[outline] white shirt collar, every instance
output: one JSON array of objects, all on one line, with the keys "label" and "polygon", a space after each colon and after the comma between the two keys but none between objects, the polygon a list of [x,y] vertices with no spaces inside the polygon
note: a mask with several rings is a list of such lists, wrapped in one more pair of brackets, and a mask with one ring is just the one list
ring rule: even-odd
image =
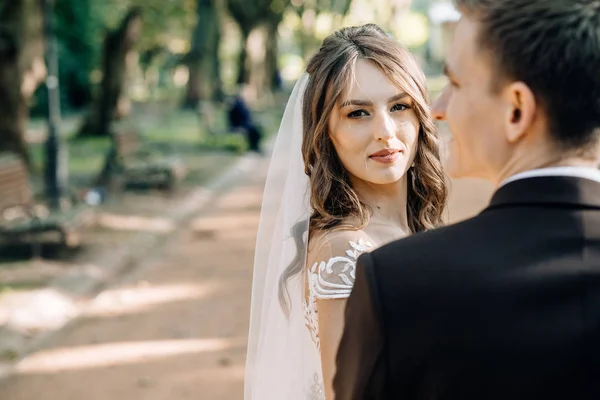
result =
[{"label": "white shirt collar", "polygon": [[499,186],[500,187],[517,180],[536,177],[557,176],[562,176],[582,178],[592,180],[600,183],[600,170],[590,167],[563,166],[561,167],[552,167],[536,169],[522,172],[514,175],[503,181]]}]

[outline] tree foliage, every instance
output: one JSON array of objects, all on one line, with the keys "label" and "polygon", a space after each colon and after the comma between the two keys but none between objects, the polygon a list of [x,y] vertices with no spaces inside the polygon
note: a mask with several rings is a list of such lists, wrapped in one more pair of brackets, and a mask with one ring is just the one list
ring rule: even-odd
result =
[{"label": "tree foliage", "polygon": [[56,34],[59,46],[59,78],[62,90],[61,103],[68,108],[78,109],[87,105],[92,97],[92,85],[91,76],[99,61],[101,21],[91,17],[94,11],[93,0],[55,0]]},{"label": "tree foliage", "polygon": [[[59,74],[63,110],[76,110],[88,107],[101,80],[102,45],[107,34],[118,26],[129,9],[137,6],[143,9],[142,30],[143,34],[136,45],[136,51],[140,52],[142,62],[150,63],[156,60],[155,55],[161,52],[168,52],[172,42],[176,39],[187,41],[194,22],[195,0],[174,0],[168,1],[148,0],[55,0],[56,33],[59,50]],[[44,91],[39,90],[31,112],[42,116],[45,111],[46,101]],[[143,64],[142,69],[147,68],[149,64]]]},{"label": "tree foliage", "polygon": [[278,54],[278,27],[283,19],[287,4],[284,0],[256,0],[251,8],[245,0],[226,0],[227,9],[240,28],[242,36],[242,44],[238,59],[238,84],[250,84],[256,93],[261,93],[265,95],[272,90],[274,85],[277,81],[278,68],[277,64]]},{"label": "tree foliage", "polygon": [[331,15],[333,20],[332,29],[337,29],[341,27],[343,18],[349,13],[352,4],[352,0],[292,0],[289,9],[293,10],[302,22],[302,29],[297,32],[301,52],[304,58],[307,58],[317,50],[321,41],[317,34],[317,21],[320,15],[327,14]]}]

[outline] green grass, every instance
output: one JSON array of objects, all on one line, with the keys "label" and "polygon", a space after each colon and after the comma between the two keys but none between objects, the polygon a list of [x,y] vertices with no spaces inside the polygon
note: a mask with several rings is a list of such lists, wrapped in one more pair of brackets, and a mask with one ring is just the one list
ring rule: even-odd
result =
[{"label": "green grass", "polygon": [[[63,142],[68,162],[68,172],[84,175],[93,174],[102,168],[106,152],[110,147],[110,138],[83,138],[81,139],[68,139]],[[30,146],[30,151],[34,172],[38,174],[43,174],[45,159],[45,147],[43,143],[32,143]]]},{"label": "green grass", "polygon": [[200,146],[202,149],[211,150],[225,150],[232,151],[236,153],[244,153],[247,149],[247,145],[246,140],[242,134],[236,133],[232,133],[228,134],[223,134],[205,138],[202,142]]},{"label": "green grass", "polygon": [[15,361],[19,357],[19,353],[15,350],[11,350],[5,350],[1,353],[0,354],[0,359],[3,359],[11,361]]},{"label": "green grass", "polygon": [[17,291],[22,291],[29,290],[38,289],[45,286],[47,282],[44,280],[39,280],[37,281],[33,281],[15,282],[7,284],[4,283],[0,283],[0,294],[4,294]]},{"label": "green grass", "polygon": [[142,121],[137,125],[137,129],[141,132],[145,140],[156,143],[167,143],[177,149],[195,149],[232,151],[238,153],[244,152],[247,147],[243,136],[239,134],[234,134],[228,133],[224,110],[217,108],[212,116],[214,119],[211,129],[217,133],[209,135],[208,128],[196,112],[191,111],[177,110],[168,114],[159,124],[153,124],[148,121]]},{"label": "green grass", "polygon": [[[141,134],[145,142],[167,145],[176,152],[193,163],[194,158],[200,157],[207,152],[223,152],[235,155],[247,152],[247,142],[242,134],[229,132],[227,128],[226,113],[224,106],[216,106],[209,114],[212,120],[209,127],[197,112],[177,109],[166,103],[139,104],[135,115],[124,120],[116,122],[113,127],[115,131],[133,129]],[[88,186],[103,167],[105,155],[111,144],[109,137],[74,138],[74,133],[79,123],[79,118],[66,118],[61,128],[64,148],[67,152],[69,180],[72,186]],[[277,132],[283,108],[275,107],[256,112],[255,118],[262,126],[266,138]],[[45,160],[45,143],[30,143],[30,151],[33,167],[33,181],[36,186],[42,183]],[[30,127],[39,129],[43,128],[44,121],[34,120],[30,122]]]},{"label": "green grass", "polygon": [[201,126],[199,117],[196,113],[188,111],[180,111],[178,110],[171,113],[158,123],[153,124],[149,123],[139,122],[137,128],[145,139],[151,142],[168,142],[173,144],[188,145],[197,145],[206,135],[205,129]]},{"label": "green grass", "polygon": [[[196,113],[187,111],[174,110],[165,117],[159,119],[143,117],[133,118],[125,122],[115,124],[115,130],[133,128],[140,132],[145,141],[157,143],[167,143],[176,148],[204,147],[203,148],[241,151],[245,148],[240,138],[229,138],[222,140],[214,140],[206,131]],[[68,169],[71,173],[88,175],[95,173],[101,169],[103,164],[105,155],[110,146],[110,139],[106,137],[75,138],[72,134],[64,135],[63,144],[68,157]],[[34,171],[42,175],[45,162],[45,148],[44,143],[30,143],[30,150]],[[33,126],[39,125],[39,121],[32,121]]]}]

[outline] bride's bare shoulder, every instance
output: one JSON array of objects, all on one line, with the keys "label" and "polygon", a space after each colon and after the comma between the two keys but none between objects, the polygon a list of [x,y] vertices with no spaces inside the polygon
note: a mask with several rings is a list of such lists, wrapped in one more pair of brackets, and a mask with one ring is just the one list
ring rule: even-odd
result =
[{"label": "bride's bare shoulder", "polygon": [[373,250],[373,243],[370,237],[366,234],[364,230],[348,227],[328,230],[320,230],[313,232],[309,240],[308,253],[308,262],[323,261],[333,257],[342,256],[346,256],[349,251],[356,251],[363,252]]},{"label": "bride's bare shoulder", "polygon": [[312,238],[313,242],[309,249],[307,256],[308,280],[310,293],[318,299],[343,299],[349,296],[354,283],[357,260],[361,254],[373,250],[373,246],[367,234],[362,229],[347,229],[343,228],[324,232],[316,232]]}]

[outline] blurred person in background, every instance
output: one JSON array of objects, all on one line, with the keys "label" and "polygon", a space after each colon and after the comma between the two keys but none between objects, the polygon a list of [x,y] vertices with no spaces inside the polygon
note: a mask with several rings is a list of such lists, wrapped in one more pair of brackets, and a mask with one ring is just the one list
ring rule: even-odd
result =
[{"label": "blurred person in background", "polygon": [[252,117],[252,113],[244,97],[244,89],[241,89],[231,100],[228,104],[227,117],[230,130],[241,130],[246,138],[249,150],[254,152],[261,153],[261,149],[262,131],[260,126],[256,123]]}]

